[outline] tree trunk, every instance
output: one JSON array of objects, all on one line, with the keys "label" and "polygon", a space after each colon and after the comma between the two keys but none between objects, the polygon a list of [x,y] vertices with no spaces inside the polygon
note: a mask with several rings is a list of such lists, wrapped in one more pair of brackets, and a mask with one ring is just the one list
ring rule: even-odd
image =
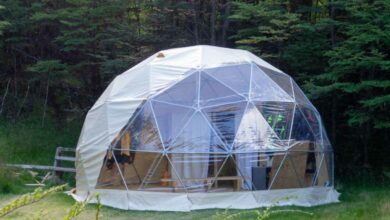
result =
[{"label": "tree trunk", "polygon": [[44,127],[44,123],[46,115],[47,105],[48,98],[49,92],[49,81],[50,83],[49,79],[50,79],[48,76],[46,88],[46,92],[44,106],[42,118],[42,127]]},{"label": "tree trunk", "polygon": [[140,5],[140,1],[138,0],[136,2],[136,9],[135,9],[136,11],[135,12],[137,24],[137,32],[139,38],[140,36],[141,29],[141,25],[140,12],[141,12]]},{"label": "tree trunk", "polygon": [[210,44],[212,45],[216,45],[216,32],[215,28],[216,18],[216,0],[211,0],[211,7],[210,24]]},{"label": "tree trunk", "polygon": [[11,80],[10,78],[7,83],[6,89],[3,96],[2,101],[1,99],[2,103],[1,101],[0,115],[2,114],[5,103],[6,98],[8,93],[9,87]]},{"label": "tree trunk", "polygon": [[16,121],[20,114],[26,102],[30,89],[30,82],[27,83],[27,88],[24,98],[20,107],[16,115],[15,120]]},{"label": "tree trunk", "polygon": [[369,159],[368,151],[370,143],[371,135],[371,123],[368,122],[366,125],[365,132],[364,136],[365,136],[363,147],[363,167],[368,168],[370,168]]},{"label": "tree trunk", "polygon": [[199,44],[199,38],[198,21],[198,11],[196,5],[196,0],[191,0],[192,8],[192,15],[193,23],[193,40],[194,44]]},{"label": "tree trunk", "polygon": [[229,26],[229,21],[228,17],[230,16],[230,2],[231,1],[227,0],[224,6],[224,16],[222,28],[221,44],[222,46],[226,46],[227,44],[227,33]]}]

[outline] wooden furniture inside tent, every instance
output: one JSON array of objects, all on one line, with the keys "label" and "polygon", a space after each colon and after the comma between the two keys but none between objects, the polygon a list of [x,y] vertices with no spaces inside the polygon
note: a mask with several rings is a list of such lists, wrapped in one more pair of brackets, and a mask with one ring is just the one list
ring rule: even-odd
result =
[{"label": "wooden furniture inside tent", "polygon": [[[310,146],[310,141],[301,141],[294,144],[286,153],[287,154],[274,155],[273,158],[271,170],[269,176],[269,183],[270,189],[278,189],[295,188],[299,188],[304,187],[305,183],[305,178],[308,153]],[[283,162],[282,166],[279,165]]]}]

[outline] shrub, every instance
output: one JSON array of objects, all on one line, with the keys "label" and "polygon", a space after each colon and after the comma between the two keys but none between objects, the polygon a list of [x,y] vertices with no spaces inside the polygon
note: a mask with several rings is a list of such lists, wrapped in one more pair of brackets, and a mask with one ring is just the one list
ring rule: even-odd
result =
[{"label": "shrub", "polygon": [[38,188],[33,191],[35,192],[25,194],[14,200],[6,205],[0,209],[0,217],[5,215],[20,207],[36,202],[40,200],[48,195],[53,193],[56,192],[64,190],[67,185],[68,184],[65,184],[60,186],[52,187],[46,190],[41,189],[43,188]]}]

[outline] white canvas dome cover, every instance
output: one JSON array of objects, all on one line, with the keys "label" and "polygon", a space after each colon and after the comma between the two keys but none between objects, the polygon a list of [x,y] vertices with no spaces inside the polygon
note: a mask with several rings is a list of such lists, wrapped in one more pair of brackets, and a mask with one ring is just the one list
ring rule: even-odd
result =
[{"label": "white canvas dome cover", "polygon": [[77,148],[77,190],[74,198],[82,200],[96,192],[100,193],[102,204],[123,209],[178,211],[211,208],[237,208],[242,209],[273,205],[293,205],[310,206],[338,201],[338,194],[333,188],[333,153],[319,114],[291,77],[247,51],[209,46],[194,46],[160,51],[134,67],[116,77],[89,111],[80,136]]}]

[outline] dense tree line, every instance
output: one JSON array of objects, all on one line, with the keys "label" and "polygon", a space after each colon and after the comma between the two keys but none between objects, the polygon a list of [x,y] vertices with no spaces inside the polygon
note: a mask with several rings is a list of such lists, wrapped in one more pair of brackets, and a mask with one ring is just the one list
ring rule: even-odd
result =
[{"label": "dense tree line", "polygon": [[350,176],[358,174],[382,177],[389,166],[390,119],[389,115],[390,95],[389,57],[390,39],[390,0],[356,0],[352,1],[320,0],[255,0],[241,1],[219,0],[170,0],[166,1],[152,0],[0,0],[0,117],[13,122],[37,109],[42,112],[42,122],[48,113],[61,123],[72,117],[82,117],[114,76],[161,49],[199,44],[207,44],[247,49],[292,75],[304,89],[321,112],[334,147],[338,174]]}]

